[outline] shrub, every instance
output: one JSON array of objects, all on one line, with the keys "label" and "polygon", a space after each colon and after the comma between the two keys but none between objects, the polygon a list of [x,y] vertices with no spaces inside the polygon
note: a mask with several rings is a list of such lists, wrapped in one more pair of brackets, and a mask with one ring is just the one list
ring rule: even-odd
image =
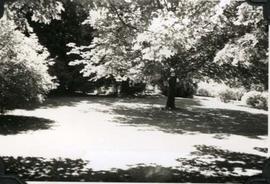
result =
[{"label": "shrub", "polygon": [[236,97],[233,91],[228,89],[224,90],[226,91],[221,91],[218,95],[218,96],[222,102],[228,103],[229,102],[232,100],[236,100]]},{"label": "shrub", "polygon": [[11,110],[17,108],[23,108],[33,104],[42,102],[44,97],[54,86],[50,79],[49,75],[45,73],[45,74],[40,71],[36,71],[31,68],[27,67],[26,63],[14,62],[0,62],[0,105],[1,111],[0,113],[4,113],[4,110]]},{"label": "shrub", "polygon": [[262,109],[267,110],[268,108],[268,92],[261,92],[255,91],[251,91],[247,93],[242,97],[242,100],[245,104],[258,109]]},{"label": "shrub", "polygon": [[0,20],[0,40],[8,45],[3,47],[0,51],[0,113],[4,113],[5,110],[10,110],[23,107],[30,105],[34,103],[41,102],[46,94],[52,89],[57,86],[53,83],[53,79],[48,73],[47,61],[48,53],[45,48],[41,46],[38,42],[37,37],[32,33],[28,38],[20,32],[14,29],[14,25],[10,22]]},{"label": "shrub", "polygon": [[218,93],[218,96],[222,102],[228,103],[229,102],[232,100],[235,100],[240,101],[245,92],[245,90],[241,88],[230,88],[232,89],[227,89],[223,90]]},{"label": "shrub", "polygon": [[198,85],[191,80],[181,80],[183,81],[179,81],[176,88],[176,96],[181,97],[188,98],[192,98],[195,93],[196,93],[197,86]]},{"label": "shrub", "polygon": [[222,84],[216,83],[212,81],[213,82],[200,82],[198,83],[198,87],[196,93],[197,96],[199,96],[212,97],[217,96],[218,92],[217,91],[221,89],[224,89],[224,85]]},{"label": "shrub", "polygon": [[212,95],[209,90],[202,88],[201,88],[197,90],[196,95],[199,96],[212,97]]}]

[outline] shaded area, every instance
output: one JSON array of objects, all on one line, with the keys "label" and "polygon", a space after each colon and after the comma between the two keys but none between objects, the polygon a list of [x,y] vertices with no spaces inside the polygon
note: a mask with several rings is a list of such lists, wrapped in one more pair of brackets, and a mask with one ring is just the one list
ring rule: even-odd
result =
[{"label": "shaded area", "polygon": [[[258,138],[258,136],[265,136],[268,134],[268,130],[267,115],[263,114],[252,114],[248,112],[231,110],[223,109],[210,109],[196,107],[188,108],[184,108],[178,109],[174,111],[167,111],[157,108],[129,108],[122,106],[113,108],[113,114],[121,115],[113,120],[118,123],[122,123],[132,125],[148,125],[153,126],[163,131],[171,133],[195,133],[220,134],[231,134],[245,136],[253,138]],[[224,138],[221,136],[215,136],[215,138],[220,139]]]},{"label": "shaded area", "polygon": [[11,135],[18,134],[29,131],[33,131],[49,129],[51,128],[54,122],[48,119],[34,117],[26,116],[5,115],[4,115],[0,115],[0,135]]},{"label": "shaded area", "polygon": [[[181,165],[177,168],[168,167],[164,167],[157,165],[149,165],[141,164],[130,166],[130,168],[126,170],[120,169],[112,169],[109,171],[94,171],[86,166],[90,163],[89,162],[81,159],[65,159],[61,158],[55,159],[46,159],[38,157],[19,157],[15,158],[11,157],[2,157],[6,167],[6,174],[12,174],[19,175],[22,179],[31,181],[90,181],[125,182],[201,182],[205,183],[218,182],[238,182],[242,183],[248,180],[249,176],[238,174],[236,173],[235,168],[239,168],[244,171],[248,169],[262,170],[262,164],[266,158],[256,155],[232,152],[202,145],[196,146],[197,151],[191,153],[195,156],[191,159],[185,158],[179,158],[178,160]],[[204,155],[213,160],[211,161],[203,161]],[[213,173],[210,175],[206,175],[202,172]],[[215,158],[220,158],[220,160],[213,161],[214,157]],[[225,159],[222,162],[221,159]]]},{"label": "shaded area", "polygon": [[268,148],[264,147],[265,148],[259,147],[254,147],[254,150],[256,150],[263,153],[268,153]]},{"label": "shaded area", "polygon": [[98,103],[108,105],[110,105],[115,102],[120,101],[121,101],[121,99],[109,97],[99,97],[87,95],[77,95],[79,96],[75,96],[67,97],[69,96],[63,97],[51,97],[45,101],[42,105],[38,106],[41,108],[45,108],[47,109],[51,108],[55,108],[63,106],[68,106],[73,107],[85,101],[86,102],[89,104],[94,103]]},{"label": "shaded area", "polygon": [[[77,96],[52,97],[48,98],[44,103],[40,105],[35,107],[36,108],[42,108],[46,109],[55,108],[66,106],[70,107],[74,107],[83,103],[89,104],[89,105],[93,104],[97,104],[104,105],[108,106],[108,110],[113,106],[119,103],[132,104],[132,105],[137,104],[142,105],[140,104],[147,105],[160,105],[164,106],[166,99],[163,97],[158,97],[154,96],[148,97],[135,97],[137,98],[129,97],[123,98],[107,96],[84,95],[82,95],[78,94]],[[191,101],[191,103],[185,102],[186,105],[194,105],[199,103]],[[27,109],[30,110],[32,109]]]},{"label": "shaded area", "polygon": [[263,164],[267,158],[262,156],[252,154],[248,154],[219,149],[215,147],[211,146],[201,145],[195,145],[197,150],[191,153],[193,159],[180,158],[176,160],[181,163],[182,167],[180,168],[184,168],[187,170],[195,170],[199,169],[201,172],[208,173],[212,173],[212,175],[217,177],[221,177],[225,175],[233,177],[240,174],[236,172],[245,173],[254,170],[262,170]]}]

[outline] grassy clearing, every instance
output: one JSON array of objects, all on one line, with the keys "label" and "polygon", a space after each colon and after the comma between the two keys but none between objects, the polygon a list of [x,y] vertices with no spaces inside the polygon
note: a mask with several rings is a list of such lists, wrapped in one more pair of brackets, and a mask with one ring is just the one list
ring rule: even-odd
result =
[{"label": "grassy clearing", "polygon": [[[17,174],[24,179],[41,181],[45,180],[70,181],[89,181],[162,182],[244,182],[249,176],[259,174],[263,163],[266,158],[267,112],[262,110],[256,110],[238,105],[225,104],[210,98],[183,99],[179,97],[176,101],[178,109],[174,111],[163,110],[166,99],[162,97],[156,98],[135,98],[129,99],[93,97],[63,97],[49,99],[44,105],[34,110],[15,110],[8,115],[0,117],[0,146],[7,148],[1,151],[1,155],[5,163],[7,173]],[[4,147],[8,144],[13,146]]]}]

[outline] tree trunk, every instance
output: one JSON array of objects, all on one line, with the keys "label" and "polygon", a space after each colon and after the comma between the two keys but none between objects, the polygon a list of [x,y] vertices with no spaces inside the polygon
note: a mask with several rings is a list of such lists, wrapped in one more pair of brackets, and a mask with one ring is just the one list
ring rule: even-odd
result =
[{"label": "tree trunk", "polygon": [[0,0],[0,20],[3,16],[4,12],[4,0]]},{"label": "tree trunk", "polygon": [[4,175],[5,173],[5,169],[3,160],[0,158],[0,175]]},{"label": "tree trunk", "polygon": [[2,106],[0,106],[0,115],[3,115],[5,111],[4,107]]},{"label": "tree trunk", "polygon": [[125,97],[129,95],[130,92],[129,89],[130,91],[129,86],[129,79],[125,80],[127,81],[122,81],[121,83],[120,92],[120,96]]},{"label": "tree trunk", "polygon": [[115,97],[118,97],[119,95],[119,85],[117,81],[113,81],[113,90],[114,90],[112,95]]},{"label": "tree trunk", "polygon": [[169,81],[168,94],[167,98],[166,109],[170,109],[171,110],[176,108],[175,105],[175,101],[176,85],[176,77],[170,77]]}]

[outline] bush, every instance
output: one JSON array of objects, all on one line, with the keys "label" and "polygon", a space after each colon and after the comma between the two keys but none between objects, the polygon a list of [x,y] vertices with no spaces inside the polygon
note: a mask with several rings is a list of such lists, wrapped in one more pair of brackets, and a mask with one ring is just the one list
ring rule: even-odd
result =
[{"label": "bush", "polygon": [[146,84],[144,83],[136,83],[132,81],[129,79],[126,81],[122,81],[120,85],[120,94],[118,95],[123,96],[133,96],[137,94],[142,93],[146,88]]},{"label": "bush", "polygon": [[262,109],[267,110],[268,108],[268,92],[261,92],[255,91],[251,91],[247,93],[242,97],[242,100],[245,104],[258,109]]},{"label": "bush", "polygon": [[233,88],[231,89],[227,89],[223,91],[220,91],[218,94],[218,96],[222,102],[228,103],[229,102],[232,100],[235,100],[240,101],[245,92],[245,90],[240,88]]},{"label": "bush", "polygon": [[224,91],[221,91],[218,95],[218,96],[222,102],[228,103],[229,102],[232,100],[236,100],[236,98],[234,92],[232,90],[228,90],[228,89]]},{"label": "bush", "polygon": [[195,83],[191,80],[182,80],[184,81],[179,81],[178,85],[177,83],[176,92],[176,96],[181,97],[188,98],[192,98],[193,96],[196,92],[197,87],[196,83]]},{"label": "bush", "polygon": [[196,95],[199,96],[212,97],[212,93],[211,95],[210,91],[206,90],[208,89],[201,88],[197,90]]},{"label": "bush", "polygon": [[41,71],[36,71],[31,68],[27,68],[26,63],[14,62],[0,62],[0,105],[1,111],[0,113],[4,113],[4,110],[11,110],[17,108],[23,108],[33,104],[42,102],[45,94],[47,94],[54,86],[50,79],[51,78],[45,78],[50,75],[43,74]]},{"label": "bush", "polygon": [[198,96],[213,97],[218,95],[217,91],[221,89],[225,89],[223,88],[227,87],[222,84],[216,83],[212,81],[213,82],[200,82],[198,83],[198,87],[196,93],[197,97]]},{"label": "bush", "polygon": [[48,73],[48,64],[46,60],[49,55],[46,49],[39,44],[37,37],[32,33],[28,38],[20,32],[14,29],[15,25],[11,22],[2,21],[1,19],[0,24],[0,39],[3,43],[7,43],[8,46],[2,48],[0,52],[0,113],[4,113],[5,110],[11,110],[17,108],[22,108],[26,106],[31,105],[34,103],[41,102],[46,94],[52,89],[57,86],[53,83],[53,79]]}]

